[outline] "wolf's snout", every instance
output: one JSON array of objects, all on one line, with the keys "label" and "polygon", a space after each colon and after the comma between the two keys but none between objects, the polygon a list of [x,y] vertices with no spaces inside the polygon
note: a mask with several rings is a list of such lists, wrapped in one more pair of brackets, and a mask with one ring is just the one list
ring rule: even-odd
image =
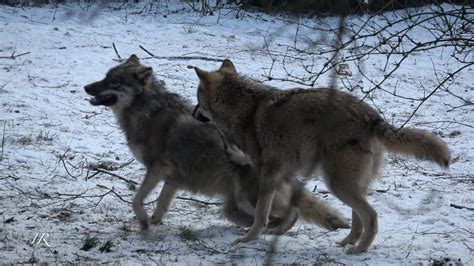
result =
[{"label": "wolf's snout", "polygon": [[93,84],[89,84],[89,85],[84,86],[84,88],[86,92],[87,93],[91,95],[95,95],[96,93],[96,92],[93,86],[91,85]]}]

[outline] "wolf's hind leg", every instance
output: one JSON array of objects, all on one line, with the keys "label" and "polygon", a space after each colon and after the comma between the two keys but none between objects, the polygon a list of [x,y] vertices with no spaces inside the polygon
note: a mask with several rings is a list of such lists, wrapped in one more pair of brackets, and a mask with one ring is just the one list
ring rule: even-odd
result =
[{"label": "wolf's hind leg", "polygon": [[[347,250],[349,254],[355,254],[367,251],[374,239],[378,229],[377,213],[370,205],[367,200],[365,193],[353,187],[334,185],[332,189],[337,197],[346,204],[352,208],[353,212],[353,227],[347,237],[341,241],[341,244],[356,242],[358,237],[356,238],[357,235],[361,230],[358,219],[359,219],[363,228],[362,236],[359,244]],[[339,184],[341,183],[337,182],[335,183]]]},{"label": "wolf's hind leg", "polygon": [[148,170],[145,176],[144,180],[135,197],[132,203],[133,209],[138,220],[142,231],[146,230],[149,226],[148,221],[148,217],[145,210],[143,206],[143,201],[148,194],[155,188],[160,179],[153,174],[152,175],[152,171]]},{"label": "wolf's hind leg", "polygon": [[239,226],[246,227],[250,227],[252,224],[254,220],[253,216],[252,216],[248,214],[244,211],[240,209],[233,196],[228,196],[224,203],[223,212],[224,216],[229,220]]},{"label": "wolf's hind leg", "polygon": [[271,229],[267,229],[266,232],[270,234],[278,235],[282,235],[286,233],[287,231],[291,229],[298,219],[298,213],[294,207],[290,206],[289,206],[287,211],[286,211],[285,215],[278,223],[274,224],[270,220],[270,224],[267,226]]},{"label": "wolf's hind leg", "polygon": [[150,221],[152,224],[156,224],[160,223],[163,217],[167,212],[176,194],[177,190],[178,190],[176,186],[172,185],[168,182],[165,181],[165,182],[158,198],[157,206],[152,216],[151,217]]},{"label": "wolf's hind leg", "polygon": [[363,229],[361,220],[357,214],[353,209],[352,212],[352,221],[351,230],[349,234],[342,240],[335,243],[343,247],[347,245],[347,244],[351,244],[353,245],[357,243],[360,238]]},{"label": "wolf's hind leg", "polygon": [[373,152],[364,151],[365,147],[371,147],[369,144],[355,147],[349,146],[345,149],[337,151],[327,156],[324,161],[324,167],[326,174],[326,179],[329,186],[336,196],[343,202],[352,208],[352,226],[351,231],[347,237],[340,242],[341,245],[352,243],[356,243],[360,236],[360,242],[355,246],[350,248],[346,253],[355,254],[367,251],[374,239],[378,229],[378,222],[377,213],[367,201],[367,192],[369,184],[373,180],[375,164],[379,164]]}]

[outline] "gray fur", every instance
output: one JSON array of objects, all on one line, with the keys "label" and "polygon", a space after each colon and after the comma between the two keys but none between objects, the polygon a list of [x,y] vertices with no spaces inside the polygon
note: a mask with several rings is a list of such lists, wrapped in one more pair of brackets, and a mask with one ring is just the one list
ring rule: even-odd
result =
[{"label": "gray fur", "polygon": [[450,160],[449,148],[442,139],[426,131],[415,129],[403,129],[398,132],[381,117],[375,109],[351,95],[334,89],[299,89],[281,90],[256,82],[238,74],[231,60],[225,60],[219,70],[210,72],[195,68],[200,81],[198,92],[199,108],[195,116],[203,115],[214,121],[228,133],[251,159],[259,171],[259,196],[257,202],[254,223],[246,235],[237,241],[245,242],[256,238],[263,231],[268,222],[268,215],[272,201],[279,194],[275,189],[286,176],[293,176],[296,172],[308,176],[318,168],[324,172],[325,181],[336,197],[352,208],[352,230],[340,245],[360,243],[349,250],[349,254],[367,251],[377,232],[377,214],[367,201],[367,191],[370,184],[378,174],[382,165],[384,149],[399,153],[409,154],[447,166]]},{"label": "gray fur", "polygon": [[[159,223],[168,209],[178,189],[183,189],[210,196],[219,196],[224,198],[224,215],[230,220],[239,225],[248,227],[252,224],[258,189],[258,185],[255,172],[247,156],[236,146],[212,123],[203,123],[192,118],[190,104],[178,95],[168,91],[162,82],[155,80],[152,69],[141,65],[137,57],[133,55],[123,64],[111,69],[107,74],[105,79],[85,86],[86,92],[95,97],[90,100],[93,105],[105,105],[110,107],[116,115],[118,122],[126,137],[128,145],[137,160],[144,164],[147,171],[144,181],[133,201],[133,208],[142,230],[147,229],[150,223]],[[330,229],[348,226],[339,214],[311,195],[302,192],[306,190],[297,182],[290,180],[281,183],[277,188],[281,197],[276,200],[269,217],[275,228],[275,233],[283,233],[291,228],[298,217],[298,209],[300,205],[313,203],[322,209],[315,209],[313,214],[321,220],[320,224]],[[143,207],[143,200],[154,188],[161,179],[165,181],[158,200],[158,204],[150,220]],[[316,223],[320,220],[309,220]]]}]

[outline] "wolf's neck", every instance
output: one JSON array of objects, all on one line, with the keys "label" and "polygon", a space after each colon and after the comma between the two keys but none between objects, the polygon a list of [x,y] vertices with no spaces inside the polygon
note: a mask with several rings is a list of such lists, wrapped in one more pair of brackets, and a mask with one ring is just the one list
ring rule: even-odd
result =
[{"label": "wolf's neck", "polygon": [[162,117],[177,116],[184,113],[191,114],[190,107],[186,101],[177,95],[169,92],[165,89],[161,87],[159,90],[151,89],[146,89],[141,95],[137,96],[129,106],[120,111],[115,112],[120,127],[125,133],[128,142],[139,143],[142,141],[141,137],[143,137],[148,128],[158,126],[157,123],[160,123]]},{"label": "wolf's neck", "polygon": [[226,133],[230,135],[243,149],[245,152],[249,152],[254,155],[257,153],[258,148],[255,143],[249,141],[254,139],[255,130],[254,127],[256,116],[262,106],[268,97],[271,87],[243,77],[238,77],[237,79],[229,81],[228,84],[232,84],[232,90],[221,90],[222,95],[219,95],[220,103],[216,104],[214,110],[210,110],[213,115],[216,123],[226,129]]}]

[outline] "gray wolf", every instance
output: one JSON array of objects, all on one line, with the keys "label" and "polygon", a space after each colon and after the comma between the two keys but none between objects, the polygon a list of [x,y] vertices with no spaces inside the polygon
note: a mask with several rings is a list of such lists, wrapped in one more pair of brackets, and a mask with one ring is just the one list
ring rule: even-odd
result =
[{"label": "gray wolf", "polygon": [[444,167],[448,167],[450,160],[450,152],[445,142],[439,137],[427,131],[411,128],[396,129],[382,118],[375,109],[351,95],[334,89],[300,89],[280,90],[257,82],[238,74],[233,63],[229,60],[225,60],[217,71],[208,72],[194,67],[200,82],[197,93],[199,104],[197,114],[207,117],[228,133],[251,159],[259,173],[259,189],[254,223],[246,235],[236,242],[246,242],[255,238],[262,232],[267,224],[269,211],[275,196],[279,193],[276,188],[286,176],[294,176],[296,172],[309,177],[316,170],[322,171],[326,183],[336,197],[352,208],[352,224],[350,234],[338,244],[343,245],[360,243],[348,249],[348,253],[358,253],[367,251],[378,230],[377,214],[367,201],[368,187],[378,174],[382,165],[384,150],[405,154],[432,161]]},{"label": "gray wolf", "polygon": [[[114,113],[122,130],[125,134],[128,145],[135,158],[145,166],[146,172],[144,180],[133,201],[133,208],[142,230],[147,230],[150,222],[154,224],[159,223],[168,209],[178,189],[184,189],[210,196],[221,196],[224,200],[223,213],[228,219],[239,225],[248,227],[253,224],[258,187],[256,175],[248,157],[212,123],[202,123],[191,116],[191,105],[179,95],[169,92],[163,83],[155,79],[152,68],[142,65],[136,56],[132,55],[126,62],[109,70],[104,79],[85,86],[85,91],[94,97],[90,100],[90,104],[108,106]],[[316,198],[299,183],[289,179],[276,188],[279,192],[270,211],[270,220],[273,225],[271,233],[281,234],[289,230],[300,216],[306,220],[332,230],[342,227],[348,227],[346,221],[334,210]],[[150,219],[147,215],[143,206],[143,200],[161,180],[165,182],[158,198],[157,206]]]}]

